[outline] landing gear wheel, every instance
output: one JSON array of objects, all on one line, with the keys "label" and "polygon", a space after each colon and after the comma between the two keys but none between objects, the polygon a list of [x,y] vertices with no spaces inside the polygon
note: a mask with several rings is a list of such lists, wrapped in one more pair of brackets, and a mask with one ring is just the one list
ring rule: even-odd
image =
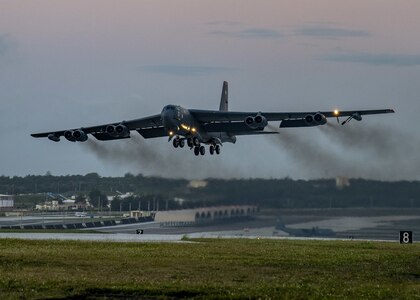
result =
[{"label": "landing gear wheel", "polygon": [[197,157],[200,153],[200,147],[194,147],[194,153]]},{"label": "landing gear wheel", "polygon": [[192,141],[193,141],[193,145],[199,147],[200,145],[200,143],[197,137],[194,137]]},{"label": "landing gear wheel", "polygon": [[182,148],[185,146],[185,140],[184,139],[180,139],[179,142],[179,147]]},{"label": "landing gear wheel", "polygon": [[176,149],[177,147],[178,149],[179,143],[180,142],[178,138],[175,138],[173,141],[173,145]]},{"label": "landing gear wheel", "polygon": [[210,155],[213,155],[214,154],[214,150],[215,150],[213,145],[210,145],[209,149]]},{"label": "landing gear wheel", "polygon": [[201,155],[205,155],[205,147],[204,146],[200,146],[199,149],[199,151]]},{"label": "landing gear wheel", "polygon": [[191,138],[189,138],[188,137],[187,142],[188,147],[192,148],[194,146],[193,142]]},{"label": "landing gear wheel", "polygon": [[215,148],[216,154],[220,154],[221,149],[220,151],[220,145],[216,145]]}]

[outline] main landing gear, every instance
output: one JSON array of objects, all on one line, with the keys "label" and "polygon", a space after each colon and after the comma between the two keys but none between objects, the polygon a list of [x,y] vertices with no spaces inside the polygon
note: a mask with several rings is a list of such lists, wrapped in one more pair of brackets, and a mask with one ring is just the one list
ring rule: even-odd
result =
[{"label": "main landing gear", "polygon": [[181,147],[179,148],[183,148],[185,145],[185,140],[178,137],[176,137],[173,141],[173,146],[176,148]]},{"label": "main landing gear", "polygon": [[215,152],[217,155],[220,154],[220,145],[210,145],[209,150],[209,151],[212,156]]},{"label": "main landing gear", "polygon": [[[176,148],[182,148],[185,146],[185,142],[189,148],[193,150],[195,155],[197,156],[201,155],[204,156],[206,152],[205,146],[201,145],[199,140],[197,137],[187,138],[181,138],[177,136],[173,140],[173,146]],[[209,151],[210,155],[219,154],[220,154],[221,150],[220,145],[218,144],[211,144],[209,147]]]},{"label": "main landing gear", "polygon": [[[196,156],[201,155],[205,155],[205,147],[203,146],[198,146],[194,147],[194,153]],[[209,150],[209,152],[212,156],[214,153],[219,154],[220,154],[220,145],[210,145]]]}]

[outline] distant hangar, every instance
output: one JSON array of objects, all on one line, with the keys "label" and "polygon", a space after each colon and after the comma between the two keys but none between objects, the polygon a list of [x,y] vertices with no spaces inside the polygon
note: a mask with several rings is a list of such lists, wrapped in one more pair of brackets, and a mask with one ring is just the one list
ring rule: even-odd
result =
[{"label": "distant hangar", "polygon": [[165,226],[180,226],[201,224],[222,221],[226,221],[230,219],[251,217],[256,214],[258,210],[257,206],[251,205],[239,205],[235,206],[223,206],[200,208],[180,210],[162,211],[156,212],[155,218],[155,222],[158,222]]},{"label": "distant hangar", "polygon": [[14,208],[14,196],[10,195],[4,195],[0,194],[0,210],[9,210]]}]

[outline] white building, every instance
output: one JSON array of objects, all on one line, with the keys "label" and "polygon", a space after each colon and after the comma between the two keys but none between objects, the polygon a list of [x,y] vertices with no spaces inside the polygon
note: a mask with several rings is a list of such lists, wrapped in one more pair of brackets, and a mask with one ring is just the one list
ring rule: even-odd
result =
[{"label": "white building", "polygon": [[4,195],[0,194],[0,210],[12,209],[14,206],[14,196],[10,195]]},{"label": "white building", "polygon": [[57,211],[72,210],[76,210],[82,208],[84,208],[84,204],[79,203],[75,205],[75,200],[67,199],[66,201],[65,199],[61,205],[58,200],[46,201],[45,202],[41,204],[37,204],[35,208],[36,210],[49,211]]},{"label": "white building", "polygon": [[220,221],[226,219],[230,219],[244,217],[250,217],[256,214],[258,209],[257,206],[251,205],[234,205],[230,206],[225,206],[211,207],[190,209],[180,210],[158,211],[155,216],[155,221],[164,224],[194,224],[215,222]]}]

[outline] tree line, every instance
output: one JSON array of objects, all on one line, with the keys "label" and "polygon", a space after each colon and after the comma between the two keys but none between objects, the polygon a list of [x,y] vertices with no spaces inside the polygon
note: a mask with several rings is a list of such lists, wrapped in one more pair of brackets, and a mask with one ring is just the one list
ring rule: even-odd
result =
[{"label": "tree line", "polygon": [[[50,174],[43,175],[31,175],[23,177],[14,177],[0,176],[0,194],[13,194],[26,199],[32,199],[31,205],[43,198],[45,193],[61,194],[66,196],[89,197],[95,207],[102,206],[106,203],[103,197],[114,196],[116,200],[112,202],[112,210],[124,209],[128,206],[136,210],[139,206],[143,209],[152,205],[159,205],[160,209],[173,209],[203,206],[240,204],[255,204],[263,207],[284,208],[373,207],[420,207],[420,181],[406,181],[388,182],[360,179],[350,179],[350,186],[341,189],[336,186],[335,179],[303,180],[294,180],[289,178],[277,179],[233,179],[229,180],[213,179],[207,179],[205,186],[197,188],[191,187],[187,179],[171,179],[128,174],[120,177],[102,177],[95,172],[83,175],[54,176]],[[122,199],[118,195],[132,191],[133,195]]]}]

